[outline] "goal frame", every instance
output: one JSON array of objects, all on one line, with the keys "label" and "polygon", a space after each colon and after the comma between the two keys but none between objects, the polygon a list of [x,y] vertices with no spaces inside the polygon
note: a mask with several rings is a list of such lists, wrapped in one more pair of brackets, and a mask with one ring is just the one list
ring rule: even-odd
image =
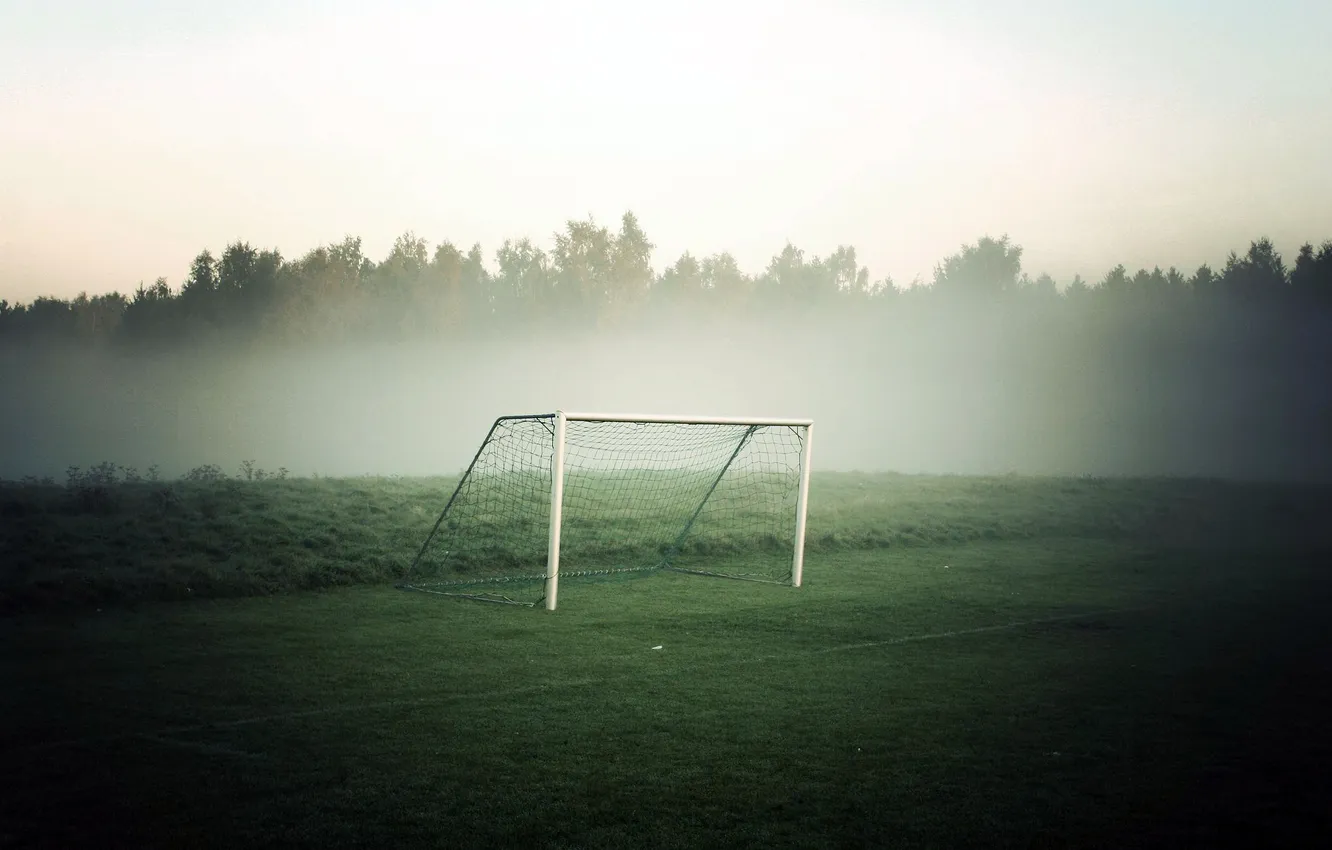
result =
[{"label": "goal frame", "polygon": [[[801,452],[800,473],[797,496],[791,579],[791,587],[800,587],[802,580],[813,431],[814,420],[754,417],[676,416],[635,413],[594,413],[557,410],[555,414],[555,429],[552,474],[549,542],[544,599],[546,611],[556,610],[558,594],[560,554],[560,537],[562,525],[565,442],[568,422],[620,422],[695,425],[734,425],[768,427],[788,427],[804,429]],[[734,458],[734,454],[718,474],[714,486],[724,476]],[[711,496],[710,490],[700,505],[699,511]]]},{"label": "goal frame", "polygon": [[[418,561],[424,553],[500,423],[507,420],[532,419],[551,419],[553,431],[547,561],[544,577],[544,606],[549,612],[556,609],[558,600],[564,503],[567,427],[570,422],[611,422],[690,425],[730,425],[759,427],[788,427],[802,430],[799,480],[796,498],[790,585],[799,588],[802,582],[809,485],[812,462],[813,419],[719,416],[681,416],[639,413],[568,412],[557,410],[552,413],[501,416],[496,419],[477,453],[417,556]],[[681,533],[682,540],[747,442],[748,436],[736,448],[714,479],[712,485]],[[707,575],[728,576],[714,573],[702,573]],[[704,572],[696,570],[681,570],[687,572]]]}]

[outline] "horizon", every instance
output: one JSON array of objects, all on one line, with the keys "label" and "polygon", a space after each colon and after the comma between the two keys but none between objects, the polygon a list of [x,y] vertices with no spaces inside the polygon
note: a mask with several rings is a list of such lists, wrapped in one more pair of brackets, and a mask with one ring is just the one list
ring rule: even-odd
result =
[{"label": "horizon", "polygon": [[1316,39],[1332,22],[1332,10],[1275,2],[1255,21],[1237,3],[1093,4],[943,2],[921,12],[898,3],[772,4],[676,4],[629,8],[590,1],[556,11],[519,1],[479,9],[399,0],[370,13],[347,2],[209,5],[135,0],[112,12],[89,2],[39,3],[0,1],[0,122],[16,129],[0,140],[0,294],[13,301],[132,290],[163,276],[177,288],[195,255],[239,240],[291,258],[354,234],[376,260],[404,233],[481,249],[489,265],[503,240],[527,238],[546,249],[565,222],[590,217],[607,226],[632,209],[656,246],[650,264],[659,272],[683,254],[730,252],[745,272],[755,274],[788,242],[819,257],[851,244],[874,280],[929,281],[935,264],[978,237],[1006,235],[1023,248],[1024,271],[1095,283],[1116,266],[1194,270],[1266,236],[1286,258],[1332,234],[1332,170],[1317,168],[1332,138],[1332,60]]}]

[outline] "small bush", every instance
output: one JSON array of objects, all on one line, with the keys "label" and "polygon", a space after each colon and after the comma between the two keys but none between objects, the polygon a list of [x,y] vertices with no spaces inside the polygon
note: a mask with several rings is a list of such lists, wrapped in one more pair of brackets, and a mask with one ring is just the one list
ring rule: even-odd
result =
[{"label": "small bush", "polygon": [[289,470],[285,467],[281,467],[275,472],[266,470],[257,466],[255,461],[251,460],[241,461],[241,476],[248,481],[262,481],[271,479],[280,480],[286,480],[289,475]]},{"label": "small bush", "polygon": [[206,464],[194,468],[190,470],[182,476],[183,480],[195,482],[214,482],[227,480],[228,477],[218,465],[214,464]]},{"label": "small bush", "polygon": [[150,502],[159,513],[165,514],[180,506],[181,502],[179,494],[171,484],[153,489],[150,496]]},{"label": "small bush", "polygon": [[118,466],[109,462],[104,462],[84,470],[76,466],[68,466],[66,488],[70,497],[68,504],[76,513],[108,514],[114,512],[119,505],[114,489],[118,481]]}]

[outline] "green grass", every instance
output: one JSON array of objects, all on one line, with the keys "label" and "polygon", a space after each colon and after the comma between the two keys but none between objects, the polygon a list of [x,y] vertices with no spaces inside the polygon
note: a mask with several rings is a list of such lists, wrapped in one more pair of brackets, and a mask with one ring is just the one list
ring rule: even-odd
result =
[{"label": "green grass", "polygon": [[[880,846],[1318,846],[1332,824],[1332,747],[1325,716],[1332,694],[1326,492],[1203,482],[965,479],[830,475],[816,480],[805,587],[796,589],[659,572],[642,579],[568,582],[557,613],[444,599],[385,586],[433,517],[440,481],[292,481],[180,490],[176,516],[143,515],[152,490],[121,494],[113,512],[71,511],[60,492],[26,493],[7,518],[10,552],[28,552],[26,585],[8,578],[12,612],[0,621],[0,791],[0,847],[307,846],[771,847]],[[220,579],[205,587],[220,598],[143,603],[186,578],[270,564],[267,583]],[[53,574],[78,587],[118,588],[101,596],[21,590]],[[156,540],[155,547],[89,584],[100,558]],[[29,547],[39,536],[66,560],[51,568]],[[290,591],[306,585],[328,590],[231,599],[221,594]],[[273,549],[291,556],[286,572],[272,566]],[[328,541],[304,545],[321,528]],[[217,554],[194,549],[216,539]]]},{"label": "green grass", "polygon": [[[65,606],[85,607],[137,601],[248,596],[362,584],[387,584],[402,578],[457,482],[447,478],[367,478],[335,479],[182,481],[67,487],[0,482],[0,611]],[[1332,530],[1318,532],[1320,518],[1332,517],[1332,489],[1184,480],[989,478],[822,473],[812,479],[807,550],[814,554],[1061,536],[1159,545],[1250,548],[1295,539],[1332,544]],[[697,556],[701,541],[694,541],[685,554]],[[770,554],[760,566],[772,568]]]}]

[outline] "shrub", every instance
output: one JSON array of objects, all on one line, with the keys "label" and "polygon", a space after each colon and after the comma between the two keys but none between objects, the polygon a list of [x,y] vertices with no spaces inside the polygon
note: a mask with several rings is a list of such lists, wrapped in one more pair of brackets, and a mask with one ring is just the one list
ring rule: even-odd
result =
[{"label": "shrub", "polygon": [[227,480],[228,477],[217,464],[206,464],[194,468],[188,471],[182,478],[187,481],[200,482],[211,482]]}]

